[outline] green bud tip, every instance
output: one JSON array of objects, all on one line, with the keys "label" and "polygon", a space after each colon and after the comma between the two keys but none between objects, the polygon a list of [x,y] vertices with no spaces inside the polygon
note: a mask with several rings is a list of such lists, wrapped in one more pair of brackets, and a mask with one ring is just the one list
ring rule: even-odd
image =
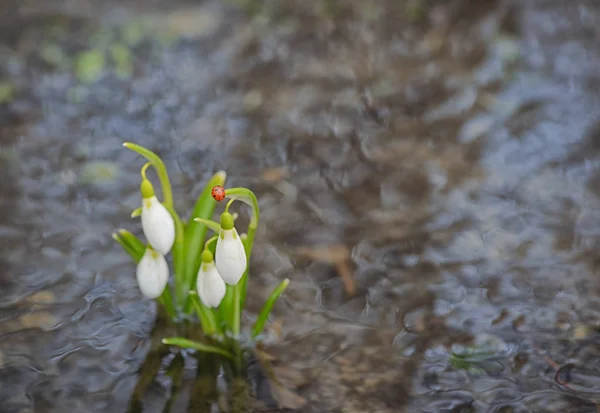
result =
[{"label": "green bud tip", "polygon": [[201,257],[201,261],[204,263],[208,263],[206,264],[213,262],[214,259],[211,251],[207,249],[206,249],[202,252]]},{"label": "green bud tip", "polygon": [[220,220],[220,224],[222,229],[225,230],[231,230],[234,226],[234,220],[232,215],[228,212],[223,212],[221,215]]},{"label": "green bud tip", "polygon": [[146,179],[143,179],[140,188],[142,195],[144,199],[153,197],[154,195],[154,190],[152,185],[150,181]]}]

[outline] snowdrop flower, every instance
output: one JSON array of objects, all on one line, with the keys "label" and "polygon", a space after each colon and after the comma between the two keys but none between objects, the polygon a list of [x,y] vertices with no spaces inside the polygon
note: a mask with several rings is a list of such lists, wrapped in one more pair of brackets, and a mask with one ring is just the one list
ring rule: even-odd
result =
[{"label": "snowdrop flower", "polygon": [[215,308],[219,306],[225,295],[226,291],[226,286],[216,267],[213,259],[213,255],[208,249],[202,252],[202,263],[198,273],[196,286],[198,295],[203,303],[208,307]]},{"label": "snowdrop flower", "polygon": [[153,299],[157,298],[161,295],[167,284],[169,275],[168,265],[164,256],[157,251],[148,246],[142,258],[138,264],[136,272],[136,276],[141,292],[145,297]]},{"label": "snowdrop flower", "polygon": [[149,244],[157,251],[164,255],[168,254],[174,244],[175,238],[175,226],[173,218],[169,212],[159,201],[155,195],[152,185],[149,180],[145,179],[141,183],[142,201],[142,205],[141,220],[143,232]]},{"label": "snowdrop flower", "polygon": [[228,212],[224,212],[221,216],[221,227],[217,241],[216,252],[216,267],[221,277],[227,284],[236,285],[242,277],[247,267],[247,260],[243,244],[234,226],[233,216]]}]

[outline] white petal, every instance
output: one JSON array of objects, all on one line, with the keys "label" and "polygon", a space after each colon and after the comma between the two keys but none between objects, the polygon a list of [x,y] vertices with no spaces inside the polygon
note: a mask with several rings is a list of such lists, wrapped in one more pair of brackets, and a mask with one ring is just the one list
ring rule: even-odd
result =
[{"label": "white petal", "polygon": [[164,256],[156,251],[146,249],[146,252],[138,264],[136,272],[136,277],[142,294],[148,298],[154,299],[160,296],[167,285],[169,274],[168,264]]},{"label": "white petal", "polygon": [[226,286],[213,263],[202,263],[201,267],[198,273],[197,282],[197,292],[201,300],[206,306],[214,308],[218,307],[225,296],[226,290]]},{"label": "white petal", "polygon": [[173,218],[166,208],[161,204],[155,196],[142,200],[142,210],[141,219],[143,232],[149,244],[157,251],[164,255],[168,254],[174,244],[175,236],[175,227]]},{"label": "white petal", "polygon": [[217,269],[222,278],[227,284],[236,285],[244,274],[247,266],[247,260],[243,244],[235,228],[228,230],[222,230],[218,238],[216,249],[215,260]]}]

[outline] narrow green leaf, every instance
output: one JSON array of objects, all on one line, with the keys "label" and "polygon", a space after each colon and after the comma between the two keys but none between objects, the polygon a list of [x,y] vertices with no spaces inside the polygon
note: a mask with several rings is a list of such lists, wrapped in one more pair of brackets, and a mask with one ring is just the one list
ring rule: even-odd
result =
[{"label": "narrow green leaf", "polygon": [[218,332],[217,327],[215,320],[214,314],[209,308],[202,304],[199,297],[195,291],[190,291],[188,295],[189,299],[197,313],[200,320],[201,325],[203,332],[207,335],[213,335]]},{"label": "narrow green leaf", "polygon": [[141,258],[145,252],[146,246],[142,241],[130,232],[124,229],[119,229],[118,232],[119,237],[125,241]]},{"label": "narrow green leaf", "polygon": [[117,233],[113,233],[112,236],[114,240],[122,246],[123,250],[129,254],[136,264],[140,261],[143,254],[142,255],[138,255],[128,244],[121,239]]},{"label": "narrow green leaf", "polygon": [[194,221],[199,224],[199,225],[204,227],[210,229],[218,234],[220,231],[220,224],[214,221],[206,219],[198,218],[194,218]]},{"label": "narrow green leaf", "polygon": [[120,244],[123,248],[133,259],[137,263],[140,261],[145,251],[145,246],[139,239],[129,232],[123,229],[121,229],[116,232],[112,234],[113,239]]},{"label": "narrow green leaf", "polygon": [[141,216],[142,210],[142,208],[140,207],[138,208],[137,208],[133,211],[132,212],[130,217],[133,218],[135,218]]},{"label": "narrow green leaf", "polygon": [[186,339],[182,337],[170,337],[162,340],[162,344],[173,345],[180,347],[192,349],[203,352],[210,353],[218,354],[228,358],[233,359],[233,356],[227,351],[219,347],[198,342]]},{"label": "narrow green leaf", "polygon": [[[226,179],[226,173],[223,171],[219,171],[210,178],[197,200],[188,223],[185,228],[185,245],[184,250],[186,265],[185,284],[188,290],[194,289],[195,280],[201,263],[200,257],[206,237],[207,229],[207,225],[192,221],[199,219],[207,220],[211,218],[214,212],[217,203],[212,197],[212,188],[217,185],[223,186]],[[188,299],[186,303],[186,312],[191,311],[191,307]]]},{"label": "narrow green leaf", "polygon": [[163,291],[161,295],[157,300],[164,308],[167,314],[171,320],[176,320],[176,314],[174,305],[171,292],[169,284],[167,285]]},{"label": "narrow green leaf", "polygon": [[275,303],[280,296],[285,290],[289,284],[289,279],[284,279],[274,290],[266,301],[256,321],[252,330],[252,338],[254,339],[262,332],[265,323]]}]

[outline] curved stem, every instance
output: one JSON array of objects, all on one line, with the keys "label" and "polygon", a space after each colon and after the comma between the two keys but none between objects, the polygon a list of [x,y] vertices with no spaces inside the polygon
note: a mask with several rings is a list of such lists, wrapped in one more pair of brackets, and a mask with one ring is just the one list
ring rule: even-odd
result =
[{"label": "curved stem", "polygon": [[248,228],[246,240],[243,240],[244,248],[248,262],[248,265],[242,278],[238,284],[233,287],[233,300],[232,319],[231,323],[234,337],[239,337],[240,331],[241,313],[245,303],[247,287],[250,258],[254,241],[255,233],[258,227],[260,210],[256,196],[252,191],[246,188],[232,188],[226,190],[226,196],[233,200],[239,200],[245,203],[251,207],[252,211],[251,219]]},{"label": "curved stem", "polygon": [[[146,158],[155,169],[161,184],[163,199],[163,204],[171,214],[175,222],[176,234],[175,243],[173,247],[173,260],[175,279],[175,296],[178,306],[182,307],[185,303],[188,289],[185,282],[185,278],[184,235],[184,226],[179,216],[175,210],[173,204],[172,190],[165,164],[159,156],[153,152],[137,144],[127,142],[122,145]],[[146,178],[146,169],[150,166],[146,163],[141,170],[142,177]]]},{"label": "curved stem", "polygon": [[218,239],[218,235],[216,235],[212,237],[205,242],[204,249],[208,249],[208,247],[210,244]]},{"label": "curved stem", "polygon": [[148,160],[154,167],[161,183],[162,192],[165,206],[173,206],[173,199],[171,186],[166,168],[161,158],[153,152],[143,147],[133,143],[125,142],[123,146],[139,154]]},{"label": "curved stem", "polygon": [[252,209],[252,213],[251,220],[249,226],[255,229],[258,225],[260,211],[257,199],[254,193],[248,189],[239,187],[241,188],[231,188],[226,190],[226,197],[227,197],[233,200],[239,200],[249,205]]},{"label": "curved stem", "polygon": [[229,209],[231,205],[235,200],[235,198],[231,199],[230,199],[226,205],[225,210],[225,212],[229,212]]},{"label": "curved stem", "polygon": [[148,167],[152,165],[152,162],[147,162],[142,168],[140,173],[141,173],[142,178],[145,180],[147,180],[146,171],[148,168]]}]

